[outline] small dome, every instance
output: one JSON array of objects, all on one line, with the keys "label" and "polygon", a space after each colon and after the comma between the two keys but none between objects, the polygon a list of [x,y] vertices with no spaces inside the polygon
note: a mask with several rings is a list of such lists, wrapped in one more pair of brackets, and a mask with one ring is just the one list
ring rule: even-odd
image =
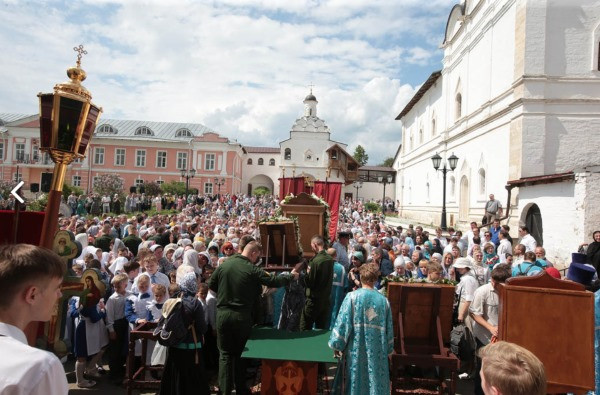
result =
[{"label": "small dome", "polygon": [[307,95],[305,99],[303,100],[308,101],[317,101],[316,97],[311,93],[312,94]]}]

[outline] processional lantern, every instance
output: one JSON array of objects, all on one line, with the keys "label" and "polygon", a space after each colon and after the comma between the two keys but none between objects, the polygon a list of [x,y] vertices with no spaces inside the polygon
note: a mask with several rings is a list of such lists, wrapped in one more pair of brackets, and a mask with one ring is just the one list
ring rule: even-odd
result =
[{"label": "processional lantern", "polygon": [[92,97],[90,92],[80,83],[86,79],[86,73],[81,67],[81,59],[83,54],[87,54],[82,45],[72,48],[78,53],[76,66],[67,69],[67,75],[71,81],[55,85],[53,93],[39,93],[40,105],[40,150],[48,153],[55,164],[41,239],[41,245],[51,249],[54,235],[57,230],[57,216],[67,167],[73,160],[84,158],[96,126],[97,121],[102,109],[91,102]]}]

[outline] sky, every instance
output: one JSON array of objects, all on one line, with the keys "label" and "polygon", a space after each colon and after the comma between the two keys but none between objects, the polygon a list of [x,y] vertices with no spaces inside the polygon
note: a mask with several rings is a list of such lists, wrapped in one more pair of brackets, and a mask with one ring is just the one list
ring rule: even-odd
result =
[{"label": "sky", "polygon": [[67,80],[65,70],[76,62],[74,47],[83,44],[88,53],[82,60],[82,67],[87,73],[86,88],[93,94],[93,102],[104,109],[101,118],[200,123],[243,145],[278,147],[280,141],[286,139],[295,120],[303,115],[303,100],[311,88],[318,101],[318,115],[330,127],[332,140],[346,143],[351,154],[359,143],[369,156],[369,165],[377,165],[395,154],[401,140],[400,123],[395,118],[431,72],[441,69],[441,44],[448,15],[456,0],[323,0],[103,1],[50,1],[0,0],[0,44],[5,50],[0,67],[3,81],[0,85],[0,113],[38,113],[38,92],[51,92],[55,84]]}]

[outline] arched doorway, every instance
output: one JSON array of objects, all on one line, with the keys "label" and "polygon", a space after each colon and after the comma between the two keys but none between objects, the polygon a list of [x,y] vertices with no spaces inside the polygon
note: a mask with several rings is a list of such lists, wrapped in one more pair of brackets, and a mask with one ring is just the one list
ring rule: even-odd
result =
[{"label": "arched doorway", "polygon": [[460,183],[460,190],[459,213],[459,221],[468,221],[469,219],[470,204],[469,183],[467,177],[463,176]]},{"label": "arched doorway", "polygon": [[263,174],[261,174],[253,177],[249,180],[248,185],[248,194],[252,194],[255,189],[259,187],[267,188],[272,195],[274,191],[274,183],[271,178]]},{"label": "arched doorway", "polygon": [[539,246],[543,246],[543,226],[541,212],[538,205],[534,203],[529,203],[531,204],[526,205],[523,211],[525,217],[523,221],[529,230],[530,233],[534,238]]}]

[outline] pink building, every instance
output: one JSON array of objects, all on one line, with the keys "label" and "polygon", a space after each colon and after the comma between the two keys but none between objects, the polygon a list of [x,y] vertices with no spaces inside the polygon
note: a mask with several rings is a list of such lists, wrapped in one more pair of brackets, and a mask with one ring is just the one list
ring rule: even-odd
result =
[{"label": "pink building", "polygon": [[[104,174],[117,174],[123,179],[126,190],[145,181],[161,183],[172,181],[186,181],[181,176],[181,170],[196,169],[195,177],[190,180],[190,188],[197,188],[202,194],[242,192],[242,146],[200,124],[101,119],[101,117],[85,159],[70,164],[66,177],[66,183],[80,187],[85,191],[91,191],[94,178]],[[39,152],[39,115],[0,114],[0,179],[5,181],[18,179],[25,181],[24,189],[28,190],[35,185],[50,184],[54,164],[47,155]]]}]

